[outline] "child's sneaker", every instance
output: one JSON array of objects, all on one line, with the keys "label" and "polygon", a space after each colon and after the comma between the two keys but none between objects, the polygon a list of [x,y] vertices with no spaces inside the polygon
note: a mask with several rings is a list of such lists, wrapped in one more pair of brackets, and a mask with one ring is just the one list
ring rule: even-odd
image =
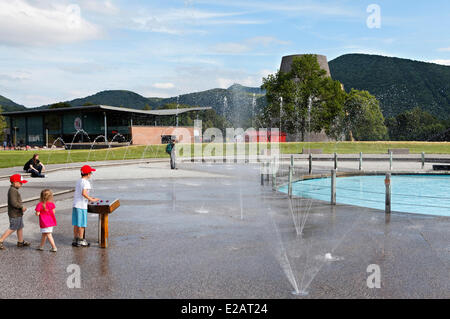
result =
[{"label": "child's sneaker", "polygon": [[24,242],[17,242],[17,247],[27,247],[31,245],[32,244],[26,241],[22,241]]},{"label": "child's sneaker", "polygon": [[44,251],[44,248],[43,247],[39,247],[35,250],[42,251]]},{"label": "child's sneaker", "polygon": [[82,247],[90,247],[90,243],[88,243],[85,239],[81,239],[79,242],[79,245]]},{"label": "child's sneaker", "polygon": [[0,242],[0,250],[6,250],[6,247],[4,247],[3,242]]},{"label": "child's sneaker", "polygon": [[55,247],[56,248],[51,248],[50,251],[53,252],[57,252],[57,248]]},{"label": "child's sneaker", "polygon": [[74,238],[73,243],[72,241],[72,246],[76,247],[80,247],[80,240],[78,238]]}]

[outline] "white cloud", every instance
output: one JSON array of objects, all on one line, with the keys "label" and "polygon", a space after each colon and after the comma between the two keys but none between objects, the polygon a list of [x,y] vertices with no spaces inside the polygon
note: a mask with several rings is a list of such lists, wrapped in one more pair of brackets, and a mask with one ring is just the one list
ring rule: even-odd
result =
[{"label": "white cloud", "polygon": [[214,46],[213,49],[215,52],[223,54],[238,54],[250,51],[250,47],[249,46],[244,44],[238,43],[228,42],[230,43],[219,43]]},{"label": "white cloud", "polygon": [[115,5],[114,5],[112,1],[106,0],[78,0],[78,2],[83,10],[85,10],[105,15],[115,15],[119,13],[120,9]]},{"label": "white cloud", "polygon": [[429,62],[433,63],[449,66],[450,66],[450,60],[440,59],[435,59],[437,60],[432,60]]},{"label": "white cloud", "polygon": [[142,10],[136,15],[130,17],[131,24],[130,28],[142,31],[147,31],[159,33],[165,33],[175,35],[191,34],[193,33],[206,34],[207,31],[200,29],[199,26],[220,25],[227,25],[260,24],[266,22],[258,20],[238,19],[234,17],[246,14],[243,12],[218,12],[196,9],[187,7],[182,9],[167,8],[163,10],[159,9],[147,10]]},{"label": "white cloud", "polygon": [[33,5],[29,1],[21,0],[6,1],[0,0],[0,44],[19,45],[36,45],[41,46],[51,44],[63,44],[83,41],[98,38],[101,33],[100,28],[83,19],[80,11],[80,7],[73,5],[69,6],[54,2],[44,6]]},{"label": "white cloud", "polygon": [[274,37],[268,36],[257,36],[259,37],[254,37],[247,40],[248,43],[252,45],[259,45],[268,46],[272,44],[285,45],[287,45],[291,43],[292,42],[280,40]]},{"label": "white cloud", "polygon": [[438,51],[441,52],[450,52],[450,47],[446,48],[439,48]]},{"label": "white cloud", "polygon": [[31,75],[29,72],[25,72],[19,71],[20,72],[1,73],[0,74],[0,81],[5,81],[3,80],[12,81],[22,81],[29,80],[31,79]]},{"label": "white cloud", "polygon": [[171,89],[175,87],[176,86],[172,83],[168,82],[166,83],[157,83],[153,84],[153,87],[159,89]]},{"label": "white cloud", "polygon": [[259,36],[247,39],[241,42],[236,42],[218,43],[212,48],[214,52],[221,54],[240,54],[245,53],[251,51],[256,48],[264,47],[268,47],[272,45],[287,45],[291,43],[289,41],[285,41],[269,36]]}]

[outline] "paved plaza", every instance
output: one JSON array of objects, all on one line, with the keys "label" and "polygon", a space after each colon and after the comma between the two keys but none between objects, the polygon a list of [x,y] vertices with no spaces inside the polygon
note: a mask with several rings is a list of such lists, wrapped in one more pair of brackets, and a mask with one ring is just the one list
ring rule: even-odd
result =
[{"label": "paved plaza", "polygon": [[[32,248],[16,248],[14,234],[5,243],[7,251],[0,251],[0,298],[306,298],[450,298],[450,218],[396,213],[387,220],[383,211],[344,205],[331,206],[324,202],[302,199],[289,200],[285,194],[273,191],[270,185],[260,186],[260,168],[258,164],[233,164],[179,163],[179,170],[170,170],[167,160],[124,165],[99,167],[93,179],[94,195],[104,199],[121,199],[121,207],[109,217],[110,241],[108,250],[99,248],[97,242],[97,215],[89,214],[87,238],[93,245],[89,248],[75,248],[71,246],[72,236],[71,216],[72,198],[70,193],[58,197],[56,215],[58,223],[54,236],[58,249],[57,253],[36,251],[40,237],[38,221],[32,210],[33,203],[25,204],[30,208],[25,215],[25,239],[32,242]],[[33,179],[21,189],[23,199],[35,196],[44,188],[49,187],[56,191],[72,189],[79,174],[78,169],[50,172],[46,179]],[[67,267],[73,264],[79,265],[81,270],[81,288],[67,288]],[[379,265],[381,273],[381,289],[367,287],[368,265]],[[304,231],[298,236],[292,219],[304,221]],[[0,203],[6,202],[7,180],[1,180],[0,187],[3,196]],[[0,214],[0,231],[8,227],[7,214]],[[316,168],[328,171],[333,162],[323,162]],[[291,294],[296,288],[308,293],[304,296]],[[420,163],[406,162],[400,165],[414,165],[420,170]],[[298,168],[306,169],[307,162],[298,162]],[[388,164],[373,162],[374,170],[383,169],[375,166]],[[293,204],[296,209],[293,216],[290,210]],[[354,166],[356,162],[341,163]],[[324,258],[328,254],[334,258]]]}]

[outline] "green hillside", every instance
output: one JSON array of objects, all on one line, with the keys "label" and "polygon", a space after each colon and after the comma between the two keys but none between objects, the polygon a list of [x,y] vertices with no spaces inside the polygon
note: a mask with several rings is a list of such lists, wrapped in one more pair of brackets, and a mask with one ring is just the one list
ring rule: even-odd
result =
[{"label": "green hillside", "polygon": [[10,112],[17,111],[21,111],[26,109],[25,106],[21,105],[18,104],[9,99],[5,98],[5,97],[0,95],[0,105],[2,109],[3,112]]},{"label": "green hillside", "polygon": [[102,91],[90,96],[82,98],[75,99],[67,102],[72,106],[81,106],[87,104],[105,105],[121,107],[126,107],[138,109],[144,109],[145,106],[149,104],[149,100],[146,98],[136,93],[130,91],[122,90],[108,90],[106,91]]},{"label": "green hillside", "polygon": [[253,111],[253,101],[255,101],[255,105],[254,109],[255,113],[262,107],[265,102],[264,91],[259,88],[246,87],[238,84],[235,84],[227,89],[213,89],[205,91],[181,95],[178,97],[173,97],[160,100],[152,105],[154,108],[162,106],[166,104],[177,103],[177,99],[180,104],[195,106],[200,106],[204,107],[209,106],[213,108],[217,114],[226,118],[230,123],[236,127],[251,126],[251,119]]},{"label": "green hillside", "polygon": [[339,57],[329,62],[332,77],[344,84],[345,90],[349,91],[353,88],[360,90],[366,90],[377,97],[380,103],[384,116],[389,117],[394,116],[418,106],[441,119],[450,119],[450,66],[446,66],[398,58],[359,54],[348,54]]}]

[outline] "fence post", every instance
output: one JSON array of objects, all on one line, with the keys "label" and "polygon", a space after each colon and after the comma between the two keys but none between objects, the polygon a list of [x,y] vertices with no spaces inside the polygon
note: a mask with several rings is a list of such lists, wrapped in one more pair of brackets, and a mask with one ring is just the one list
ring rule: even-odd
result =
[{"label": "fence post", "polygon": [[271,168],[272,174],[272,189],[275,190],[277,189],[277,181],[276,170],[274,169],[275,163],[273,163]]},{"label": "fence post", "polygon": [[386,187],[385,206],[385,214],[391,214],[391,173],[386,173],[385,185]]},{"label": "fence post", "polygon": [[334,156],[334,169],[337,170],[338,162],[337,164],[338,161],[337,154],[335,151]]},{"label": "fence post", "polygon": [[393,158],[393,154],[391,150],[389,153],[390,159],[389,157],[389,162],[390,164],[389,169],[392,170]]},{"label": "fence post", "polygon": [[333,169],[331,172],[331,205],[336,205],[336,169]]},{"label": "fence post", "polygon": [[293,166],[291,166],[293,165],[289,166],[288,184],[288,196],[291,197],[292,197],[292,187],[293,171]]},{"label": "fence post", "polygon": [[422,169],[424,169],[425,163],[425,152],[422,152]]},{"label": "fence post", "polygon": [[363,158],[363,154],[364,153],[360,152],[359,163],[359,169],[361,172],[362,168]]},{"label": "fence post", "polygon": [[261,185],[264,186],[264,177],[265,163],[263,162],[261,162]]},{"label": "fence post", "polygon": [[312,155],[310,152],[309,157],[309,174],[312,174]]}]

